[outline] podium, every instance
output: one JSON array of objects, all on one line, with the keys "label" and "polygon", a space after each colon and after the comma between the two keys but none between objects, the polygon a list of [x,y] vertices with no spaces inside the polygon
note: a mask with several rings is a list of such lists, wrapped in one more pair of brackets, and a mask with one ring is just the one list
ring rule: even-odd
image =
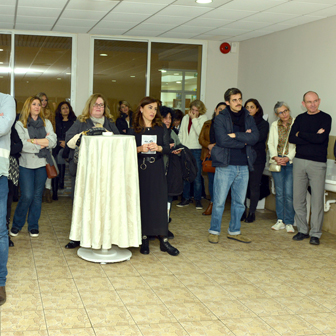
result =
[{"label": "podium", "polygon": [[82,136],[76,178],[70,238],[71,240],[80,241],[80,247],[77,253],[79,257],[92,262],[108,263],[129,260],[133,254],[126,248],[131,247],[139,247],[142,240],[141,227],[139,184],[137,162],[137,153],[135,137],[126,135],[113,135],[111,136]]}]

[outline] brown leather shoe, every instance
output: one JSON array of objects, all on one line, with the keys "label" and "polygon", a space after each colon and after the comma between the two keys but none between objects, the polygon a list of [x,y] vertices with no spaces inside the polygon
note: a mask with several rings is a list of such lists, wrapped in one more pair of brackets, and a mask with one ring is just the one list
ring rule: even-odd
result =
[{"label": "brown leather shoe", "polygon": [[47,204],[48,203],[52,203],[52,197],[51,190],[49,189],[45,189],[45,195]]},{"label": "brown leather shoe", "polygon": [[6,301],[6,295],[5,286],[1,286],[0,289],[0,306],[4,304]]},{"label": "brown leather shoe", "polygon": [[206,215],[210,215],[212,214],[213,202],[210,202],[207,208],[202,214],[203,215],[208,216]]}]

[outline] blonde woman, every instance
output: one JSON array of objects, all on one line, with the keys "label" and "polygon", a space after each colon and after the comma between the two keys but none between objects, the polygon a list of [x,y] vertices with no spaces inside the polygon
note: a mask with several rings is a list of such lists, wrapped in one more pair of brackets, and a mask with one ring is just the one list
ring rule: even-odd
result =
[{"label": "blonde woman", "polygon": [[[190,105],[190,109],[187,115],[184,116],[181,123],[180,130],[178,135],[180,140],[182,144],[190,149],[193,154],[197,164],[198,172],[196,178],[194,182],[194,197],[196,204],[196,210],[202,210],[203,208],[201,201],[202,191],[202,180],[201,182],[202,166],[201,157],[202,147],[199,142],[199,138],[203,125],[207,121],[207,117],[205,114],[207,110],[204,104],[201,100],[194,100]],[[190,202],[190,183],[185,182],[184,186],[183,195],[183,200],[176,206],[181,207],[188,206]]]},{"label": "blonde woman", "polygon": [[[79,137],[82,132],[94,127],[103,127],[107,130],[116,134],[120,134],[116,126],[113,121],[112,116],[108,107],[107,102],[103,95],[99,93],[97,93],[90,96],[86,103],[82,113],[67,132],[66,131],[65,142],[70,149],[69,158],[69,171],[72,178],[72,189],[71,194],[73,199],[75,181],[77,166],[73,159],[74,157],[74,150],[76,147],[76,143]],[[79,242],[70,241],[66,246],[66,248],[74,248],[79,246]]]},{"label": "blonde woman", "polygon": [[39,233],[38,221],[41,213],[42,197],[44,187],[47,177],[45,165],[48,163],[53,166],[50,149],[54,148],[57,140],[51,122],[45,119],[41,107],[42,107],[41,100],[36,96],[31,96],[25,102],[19,120],[16,124],[15,128],[23,144],[23,148],[19,160],[19,179],[21,194],[19,201],[14,214],[12,227],[10,233],[11,236],[17,236],[19,232],[25,224],[27,215],[28,229],[31,237],[37,237]]},{"label": "blonde woman", "polygon": [[125,100],[121,100],[120,102],[119,100],[119,115],[116,121],[116,125],[121,135],[122,134],[126,134],[128,129],[132,126],[132,122],[133,112],[131,111],[131,107],[129,103]]},{"label": "blonde woman", "polygon": [[289,134],[294,121],[290,114],[290,107],[285,103],[281,101],[275,104],[274,108],[274,112],[278,119],[271,124],[268,142],[268,146],[270,157],[270,162],[281,166],[281,170],[278,172],[272,172],[276,191],[276,204],[277,222],[271,227],[274,230],[286,229],[288,233],[294,233],[294,216],[295,214],[293,204],[293,165],[292,161],[295,156],[296,146],[288,141]]},{"label": "blonde woman", "polygon": [[[41,92],[36,95],[41,101],[41,111],[43,114],[45,120],[49,120],[51,123],[53,127],[54,132],[56,131],[55,114],[52,108],[50,107],[49,102],[48,96],[43,92]],[[47,179],[46,181],[44,193],[43,198],[43,203],[45,200],[48,204],[52,202],[52,196],[51,192],[52,186],[51,179]]]}]

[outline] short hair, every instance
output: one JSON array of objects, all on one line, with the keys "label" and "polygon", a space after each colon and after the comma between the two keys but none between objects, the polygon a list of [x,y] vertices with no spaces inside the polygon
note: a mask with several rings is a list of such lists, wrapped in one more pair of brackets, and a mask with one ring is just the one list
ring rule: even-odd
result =
[{"label": "short hair", "polygon": [[196,107],[198,109],[199,115],[203,115],[205,114],[207,110],[203,102],[202,101],[197,99],[197,100],[192,101],[190,104],[190,110],[192,107]]},{"label": "short hair", "polygon": [[89,119],[91,115],[90,114],[91,111],[98,98],[102,98],[104,102],[104,114],[103,114],[106,118],[112,120],[110,121],[114,121],[109,108],[107,105],[107,101],[104,96],[100,93],[95,93],[90,96],[86,102],[83,110],[81,115],[77,118],[82,122],[85,122]]},{"label": "short hair", "polygon": [[274,109],[274,113],[277,114],[279,113],[277,111],[280,107],[285,106],[290,112],[290,109],[288,105],[288,104],[283,101],[279,101],[275,104]]},{"label": "short hair", "polygon": [[231,88],[227,90],[224,94],[224,98],[225,102],[228,101],[230,101],[231,96],[233,95],[240,94],[242,98],[243,97],[242,92],[237,88]]},{"label": "short hair", "polygon": [[[37,96],[31,96],[29,97],[28,97],[24,103],[24,104],[19,117],[19,121],[21,121],[24,127],[27,128],[28,119],[30,118],[31,108],[31,104],[32,104],[34,100],[38,100],[41,104],[41,99]],[[41,111],[39,115],[43,121],[45,127],[46,125],[45,120],[42,108],[41,107]]]},{"label": "short hair", "polygon": [[141,109],[147,105],[154,103],[157,103],[157,112],[152,122],[152,127],[158,126],[162,126],[162,118],[161,118],[159,102],[157,99],[147,96],[142,99],[139,104],[136,110],[133,121],[133,127],[136,133],[139,133],[145,129],[145,124],[142,116]]},{"label": "short hair", "polygon": [[176,109],[174,110],[175,118],[173,119],[178,120],[182,120],[183,116],[184,116],[183,112],[179,109]]},{"label": "short hair", "polygon": [[253,117],[257,117],[261,116],[262,118],[263,114],[264,116],[263,109],[260,104],[258,100],[253,98],[251,98],[247,100],[244,105],[244,108],[246,108],[246,105],[250,102],[251,102],[255,105],[258,110]]},{"label": "short hair", "polygon": [[69,102],[65,101],[63,101],[58,104],[58,105],[55,112],[55,118],[61,120],[62,122],[63,118],[61,113],[61,109],[64,104],[66,104],[69,108],[69,114],[68,119],[71,121],[75,121],[77,118],[72,108],[72,107]]},{"label": "short hair", "polygon": [[313,93],[317,95],[317,96],[319,100],[319,96],[316,92],[312,91],[307,91],[303,96],[303,100],[305,103],[305,98],[308,93]]},{"label": "short hair", "polygon": [[221,102],[217,104],[215,109],[218,109],[219,107],[219,106],[223,105],[227,106],[225,102]]}]

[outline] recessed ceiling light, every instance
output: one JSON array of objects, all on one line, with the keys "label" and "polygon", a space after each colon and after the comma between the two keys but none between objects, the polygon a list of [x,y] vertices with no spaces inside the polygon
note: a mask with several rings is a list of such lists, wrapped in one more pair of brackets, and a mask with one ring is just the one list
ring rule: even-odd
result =
[{"label": "recessed ceiling light", "polygon": [[159,71],[163,72],[161,73],[166,73],[168,71],[164,69],[159,69]]},{"label": "recessed ceiling light", "polygon": [[67,73],[65,74],[67,75],[71,75],[71,73],[69,72]]},{"label": "recessed ceiling light", "polygon": [[116,82],[116,80],[112,80],[112,82]]},{"label": "recessed ceiling light", "polygon": [[182,82],[180,81],[176,81],[176,83],[180,84]]},{"label": "recessed ceiling light", "polygon": [[178,73],[174,73],[175,76],[180,74]]},{"label": "recessed ceiling light", "polygon": [[103,54],[105,53],[99,55],[101,56],[105,57],[109,55],[107,54]]},{"label": "recessed ceiling light", "polygon": [[132,75],[133,76],[129,76],[133,78],[136,76]]},{"label": "recessed ceiling light", "polygon": [[211,0],[196,0],[196,3],[205,4],[210,3],[213,1]]},{"label": "recessed ceiling light", "polygon": [[2,49],[0,49],[0,52],[4,50]]},{"label": "recessed ceiling light", "polygon": [[61,80],[63,78],[57,78],[57,80]]},{"label": "recessed ceiling light", "polygon": [[5,64],[2,62],[0,62],[0,64]]}]

